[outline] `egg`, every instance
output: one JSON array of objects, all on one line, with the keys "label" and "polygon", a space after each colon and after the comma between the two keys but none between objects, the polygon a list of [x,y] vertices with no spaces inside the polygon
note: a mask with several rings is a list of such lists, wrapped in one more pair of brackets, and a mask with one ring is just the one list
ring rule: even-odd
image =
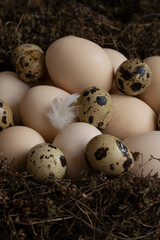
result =
[{"label": "egg", "polygon": [[160,112],[158,115],[158,122],[157,120],[158,126],[159,131],[160,129]]},{"label": "egg", "polygon": [[128,60],[127,59],[123,54],[118,51],[114,49],[108,48],[104,48],[104,50],[107,54],[111,60],[111,61],[113,65],[114,71],[115,73],[117,69],[124,61]]},{"label": "egg", "polygon": [[96,87],[91,87],[82,92],[81,96],[79,97],[77,102],[78,108],[78,117],[81,122],[86,122],[91,124],[99,129],[104,129],[109,122],[112,116],[113,110],[113,108],[112,99],[110,95],[106,90],[100,89]]},{"label": "egg", "polygon": [[115,74],[115,84],[119,91],[120,91],[125,94],[133,96],[135,96],[145,91],[149,86],[151,82],[151,78],[152,74],[150,67],[144,62],[137,58],[133,58],[135,59],[131,59],[127,60],[120,65]]},{"label": "egg", "polygon": [[51,144],[45,143],[41,143],[31,148],[28,155],[26,165],[26,169],[29,173],[33,175],[36,180],[41,181],[50,176],[54,176],[56,178],[61,179],[64,177],[66,170],[66,159],[64,155],[59,148]]},{"label": "egg", "polygon": [[111,135],[103,134],[102,134],[92,138],[88,143],[86,147],[84,152],[85,160],[94,171],[99,173],[101,172],[105,172],[107,176],[112,177],[116,177],[122,174],[127,172],[133,167],[134,163],[133,157],[132,154],[126,145],[119,139]]},{"label": "egg", "polygon": [[113,67],[110,59],[103,49],[97,44],[89,40],[82,38],[74,36],[65,36],[53,42],[48,48],[46,52],[46,63],[47,69],[49,74],[56,86],[61,88],[71,93],[80,93],[86,89],[92,86],[96,86],[104,89],[108,91],[111,87],[113,79]]},{"label": "egg", "polygon": [[113,102],[113,115],[109,123],[106,127],[102,132],[103,133],[112,135],[122,140],[130,136],[149,131],[156,130],[157,128],[157,117],[153,110],[145,103],[139,99],[135,97],[124,95],[118,95],[114,94],[112,95],[111,95]]},{"label": "egg", "polygon": [[28,85],[20,80],[15,72],[7,71],[5,71],[0,73],[0,99],[4,101],[11,109],[13,113],[14,117],[14,121],[15,125],[19,125],[21,124],[20,107],[20,103],[22,100],[24,96],[30,88],[29,85]]},{"label": "egg", "polygon": [[33,83],[39,82],[43,80],[47,73],[46,70],[44,54],[42,52],[38,51],[30,50],[31,51],[27,51],[21,55],[19,57],[16,62],[16,66],[15,68],[16,72],[21,80],[25,82],[29,82]]},{"label": "egg", "polygon": [[70,95],[70,94],[63,90],[53,86],[39,85],[41,86],[37,86],[30,88],[30,89],[26,94],[21,102],[20,107],[20,111],[23,124],[37,131],[41,135],[42,135],[46,142],[51,143],[52,143],[53,140],[58,131],[56,127],[54,127],[54,126],[48,117],[47,114],[50,110],[50,105],[53,100],[57,97],[66,97]]},{"label": "egg", "polygon": [[83,170],[89,171],[88,165],[86,163],[84,159],[84,150],[86,146],[90,139],[97,135],[101,134],[101,133],[97,128],[90,124],[82,122],[75,122],[77,123],[72,123],[66,126],[61,130],[58,132],[52,144],[58,147],[63,152],[66,157],[67,164],[66,177],[69,178],[80,178],[81,174]]},{"label": "egg", "polygon": [[9,127],[14,126],[13,115],[12,110],[10,108],[4,101],[0,100],[0,131],[1,131]]},{"label": "egg", "polygon": [[[118,51],[114,49],[108,48],[104,48],[104,50],[110,58],[111,61],[114,69],[114,73],[115,73],[117,69],[120,65],[121,64],[128,59],[123,55],[123,54]],[[115,85],[115,81],[113,81],[112,86],[109,92],[111,94],[121,94],[120,92]]]},{"label": "egg", "polygon": [[152,72],[152,80],[150,85],[146,90],[146,91],[139,95],[138,96],[141,100],[147,103],[155,112],[158,115],[160,111],[160,90],[159,92],[160,87],[160,83],[159,79],[160,73],[160,56],[150,56],[152,57],[145,58],[144,61],[150,68]]},{"label": "egg", "polygon": [[11,64],[15,70],[16,67],[16,62],[19,57],[27,51],[33,51],[33,50],[38,52],[43,53],[43,50],[37,45],[29,43],[23,43],[25,44],[21,44],[16,47],[13,51],[11,55],[10,61],[11,59]]},{"label": "egg", "polygon": [[0,149],[1,157],[5,159],[5,161],[13,167],[19,170],[25,170],[26,160],[28,153],[31,148],[37,144],[45,142],[43,138],[39,133],[32,129],[24,126],[12,126],[14,127],[7,128],[0,132]]},{"label": "egg", "polygon": [[134,174],[138,177],[143,177],[152,176],[157,173],[159,178],[160,176],[160,150],[159,146],[160,138],[160,132],[158,131],[150,131],[145,133],[144,133],[133,136],[131,136],[125,139],[124,142],[128,146],[130,150],[136,157],[134,166],[131,171]]}]

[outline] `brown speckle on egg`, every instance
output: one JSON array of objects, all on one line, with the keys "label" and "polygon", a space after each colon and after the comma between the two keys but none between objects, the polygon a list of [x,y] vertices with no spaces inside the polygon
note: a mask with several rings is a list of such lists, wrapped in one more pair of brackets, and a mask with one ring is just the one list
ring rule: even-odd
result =
[{"label": "brown speckle on egg", "polygon": [[102,148],[98,148],[95,153],[94,155],[96,159],[97,160],[101,160],[107,156],[107,151],[110,149],[108,147],[104,148],[105,147],[100,147]]}]

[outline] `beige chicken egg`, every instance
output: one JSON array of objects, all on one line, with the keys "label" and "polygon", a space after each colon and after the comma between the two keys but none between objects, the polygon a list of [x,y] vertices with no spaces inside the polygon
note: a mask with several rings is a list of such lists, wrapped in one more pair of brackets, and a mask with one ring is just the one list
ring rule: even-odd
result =
[{"label": "beige chicken egg", "polygon": [[0,100],[0,131],[1,131],[9,127],[10,127],[14,126],[13,115],[12,110],[10,108],[4,101]]},{"label": "beige chicken egg", "polygon": [[135,97],[123,95],[118,95],[114,94],[112,95],[111,95],[113,102],[113,115],[109,123],[106,127],[102,132],[104,134],[109,134],[114,136],[122,140],[130,136],[149,131],[156,130],[157,126],[157,117],[153,110],[146,103]]},{"label": "beige chicken egg", "polygon": [[128,60],[127,59],[123,54],[118,51],[114,49],[108,48],[104,48],[104,50],[110,58],[113,65],[114,71],[115,73],[117,69],[124,61]]},{"label": "beige chicken egg", "polygon": [[57,97],[66,97],[70,95],[70,94],[63,90],[53,86],[39,85],[41,86],[37,86],[30,88],[30,89],[26,94],[21,102],[20,106],[20,110],[22,121],[24,125],[34,129],[42,135],[46,142],[51,143],[52,143],[53,140],[58,131],[56,127],[54,127],[52,123],[48,117],[47,114],[50,110],[50,105],[53,100]]},{"label": "beige chicken egg", "polygon": [[104,129],[111,119],[113,111],[113,108],[112,99],[110,95],[106,90],[100,89],[96,87],[91,87],[82,92],[82,93],[78,99],[77,103],[78,107],[78,117],[81,122],[86,122],[91,124],[99,129]]},{"label": "beige chicken egg", "polygon": [[20,107],[20,103],[22,100],[24,96],[30,88],[29,85],[28,85],[20,80],[15,72],[7,71],[5,71],[0,73],[0,99],[2,99],[11,109],[13,113],[14,117],[14,123],[15,125],[19,125],[21,124]]},{"label": "beige chicken egg", "polygon": [[43,138],[39,133],[32,129],[24,126],[12,126],[14,127],[7,128],[0,132],[0,149],[1,157],[5,159],[7,163],[16,168],[19,170],[25,170],[26,159],[29,151],[31,148],[37,144],[45,142]]},{"label": "beige chicken egg", "polygon": [[97,128],[90,124],[82,122],[78,122],[76,123],[72,123],[66,126],[61,130],[58,133],[54,139],[53,144],[54,145],[61,149],[61,150],[64,154],[66,157],[67,164],[66,177],[69,178],[80,178],[82,170],[89,170],[88,166],[85,161],[84,158],[84,150],[86,146],[90,139],[97,135],[101,134],[101,133]]},{"label": "beige chicken egg", "polygon": [[[108,48],[104,48],[104,50],[108,55],[110,58],[113,65],[114,70],[114,74],[115,73],[117,69],[123,62],[127,60],[127,59],[123,54],[118,51],[114,49]],[[112,86],[109,92],[111,94],[121,94],[120,92],[115,85],[115,81],[113,80]]]},{"label": "beige chicken egg", "polygon": [[54,176],[56,178],[61,179],[64,177],[66,170],[66,159],[64,155],[59,148],[51,144],[45,143],[41,143],[31,148],[28,155],[26,165],[26,169],[29,173],[33,175],[33,176],[36,180],[41,181],[50,176]]},{"label": "beige chicken egg", "polygon": [[160,73],[160,56],[150,56],[152,57],[145,58],[144,61],[150,68],[152,72],[152,80],[150,85],[146,90],[146,91],[139,95],[138,96],[141,100],[147,103],[153,110],[158,115],[160,111],[160,89],[160,83],[159,79]]},{"label": "beige chicken egg", "polygon": [[11,64],[15,70],[16,67],[16,63],[17,59],[27,51],[33,51],[33,50],[38,52],[43,53],[43,50],[37,45],[29,43],[23,43],[25,44],[21,44],[14,49],[11,55],[10,61],[11,59]]},{"label": "beige chicken egg", "polygon": [[157,125],[158,123],[158,128],[160,131],[160,112],[158,115]]},{"label": "beige chicken egg", "polygon": [[94,171],[99,173],[101,172],[105,172],[107,176],[112,177],[116,177],[131,170],[134,164],[133,156],[128,148],[122,141],[115,137],[110,135],[105,134],[101,134],[101,135],[96,136],[89,141],[85,149],[84,155],[85,159],[88,164]]},{"label": "beige chicken egg", "polygon": [[123,93],[128,95],[135,96],[145,91],[149,86],[151,82],[151,78],[152,74],[150,67],[144,62],[137,58],[133,58],[135,59],[131,59],[127,60],[120,65],[117,70],[115,74],[115,84],[119,91]]},{"label": "beige chicken egg", "polygon": [[160,132],[158,131],[150,131],[145,133],[134,135],[136,136],[131,136],[125,139],[124,142],[129,148],[135,157],[135,162],[134,166],[131,171],[133,173],[138,177],[143,177],[152,176],[157,173],[159,178],[160,176],[160,150],[159,146],[160,138]]},{"label": "beige chicken egg", "polygon": [[104,89],[108,91],[111,87],[113,79],[113,67],[110,59],[103,49],[97,44],[89,40],[82,38],[74,36],[67,36],[59,39],[55,41],[51,44],[47,50],[46,55],[46,64],[48,72],[53,81],[55,85],[71,93],[80,93],[86,89],[92,86],[96,86],[100,88]]}]

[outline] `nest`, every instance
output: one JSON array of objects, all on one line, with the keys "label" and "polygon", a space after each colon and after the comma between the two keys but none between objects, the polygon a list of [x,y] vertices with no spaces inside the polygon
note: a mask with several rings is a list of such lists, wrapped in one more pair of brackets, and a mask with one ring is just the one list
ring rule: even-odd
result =
[{"label": "nest", "polygon": [[[2,158],[0,161],[0,239],[7,240],[26,240],[31,239],[35,240],[66,239],[70,240],[74,239],[83,240],[116,240],[120,239],[125,240],[137,240],[148,239],[159,240],[160,232],[160,180],[156,175],[152,177],[140,178],[136,177],[130,173],[126,174],[115,179],[108,179],[103,173],[99,174],[83,172],[81,180],[68,180],[70,179],[57,180],[51,177],[42,183],[38,183],[29,175],[25,172],[18,172],[6,163]],[[69,0],[66,6],[66,1],[38,0],[33,0],[15,1],[9,0],[0,2],[0,71],[13,70],[10,64],[10,54],[16,46],[22,43],[33,43],[38,45],[45,51],[54,40],[67,35],[73,35],[86,38],[93,41],[103,47],[107,47],[115,49],[119,51],[129,58],[136,57],[143,58],[154,55],[160,55],[160,13],[159,15],[160,5],[158,0],[153,0],[151,6],[149,1],[142,0],[120,1],[116,0],[100,1],[91,0],[85,1],[79,1]]]}]

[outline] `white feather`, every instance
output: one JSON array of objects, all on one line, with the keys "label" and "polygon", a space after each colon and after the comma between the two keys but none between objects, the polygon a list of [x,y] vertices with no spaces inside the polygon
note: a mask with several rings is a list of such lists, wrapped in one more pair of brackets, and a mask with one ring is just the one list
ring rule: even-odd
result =
[{"label": "white feather", "polygon": [[72,122],[77,116],[77,111],[78,107],[75,103],[75,105],[71,105],[76,102],[78,97],[81,95],[77,94],[73,94],[71,95],[70,95],[65,98],[56,97],[50,104],[50,110],[47,114],[53,126],[57,129],[61,129],[66,125]]}]

